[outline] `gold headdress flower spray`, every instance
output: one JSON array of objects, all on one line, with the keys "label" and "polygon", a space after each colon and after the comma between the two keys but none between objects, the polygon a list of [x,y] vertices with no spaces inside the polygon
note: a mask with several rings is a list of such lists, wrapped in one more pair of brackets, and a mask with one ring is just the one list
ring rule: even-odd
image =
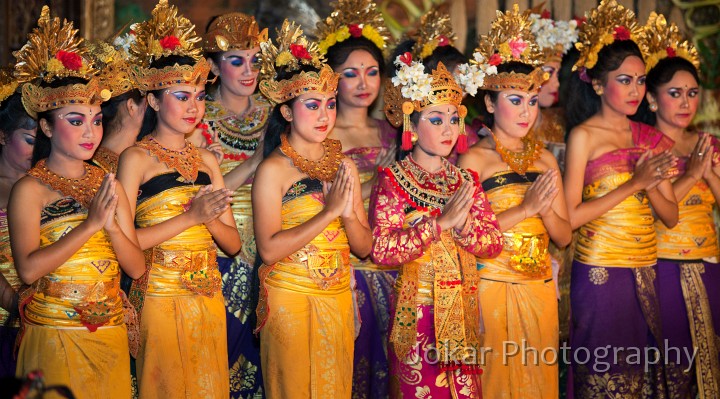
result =
[{"label": "gold headdress flower spray", "polygon": [[698,69],[700,65],[698,54],[696,49],[691,43],[684,39],[677,26],[673,23],[668,23],[663,15],[652,12],[649,17],[644,29],[640,34],[638,45],[646,58],[646,71],[649,71],[658,64],[659,61],[665,58],[680,57],[692,63]]},{"label": "gold headdress flower spray", "polygon": [[419,60],[429,57],[438,47],[453,46],[457,38],[452,27],[450,16],[447,13],[440,11],[439,6],[435,6],[420,18],[417,31],[414,35],[416,42],[412,50],[413,56]]},{"label": "gold headdress flower spray", "polygon": [[[474,55],[474,61],[486,66],[487,75],[484,80],[483,88],[487,90],[499,91],[509,89],[516,89],[526,91],[531,91],[540,87],[549,77],[540,67],[543,62],[543,55],[531,30],[532,23],[528,13],[520,13],[518,5],[514,4],[513,9],[506,12],[497,11],[497,17],[492,23],[490,32],[486,35],[481,36]],[[498,73],[494,67],[511,62],[520,62],[534,67],[533,71],[527,74],[512,72],[504,72]]]},{"label": "gold headdress flower spray", "polygon": [[[198,84],[205,83],[211,67],[202,54],[201,39],[195,32],[195,26],[186,18],[178,13],[177,7],[170,5],[167,0],[160,0],[152,12],[151,19],[134,25],[135,40],[130,46],[130,53],[134,64],[131,69],[133,77],[137,84],[138,88],[144,92],[161,89],[174,84]],[[182,65],[176,64],[162,68],[152,68],[151,64],[158,59],[171,56],[180,56],[189,57],[197,62],[193,65]]]},{"label": "gold headdress flower spray", "polygon": [[[312,91],[325,92],[336,91],[339,80],[339,74],[335,73],[325,62],[324,57],[320,53],[317,43],[309,40],[305,37],[301,28],[294,23],[285,20],[282,26],[277,32],[277,38],[274,44],[270,39],[261,43],[259,88],[263,95],[275,104],[283,103],[306,92]],[[311,66],[320,70],[319,72],[302,72],[289,79],[278,80],[278,71],[292,72],[299,70],[303,66]]]},{"label": "gold headdress flower spray", "polygon": [[[587,21],[580,27],[578,41],[575,46],[581,54],[573,67],[573,71],[583,68],[592,69],[598,61],[598,53],[604,47],[616,41],[632,40],[637,43],[642,31],[642,27],[638,25],[634,12],[625,8],[614,0],[602,0],[599,6],[586,13]],[[589,77],[582,80],[589,81]]]},{"label": "gold headdress flower spray", "polygon": [[6,67],[0,68],[0,104],[8,98],[15,93],[19,85],[17,79],[13,76],[14,72],[13,67],[10,66]]},{"label": "gold headdress flower spray", "polygon": [[[38,113],[62,107],[71,104],[97,104],[109,98],[109,90],[100,91],[95,75],[97,71],[88,57],[83,38],[77,35],[78,30],[73,28],[72,22],[58,18],[50,18],[50,9],[44,5],[36,28],[28,36],[28,42],[19,50],[13,53],[17,60],[15,67],[15,76],[20,83],[24,83],[22,90],[22,102],[29,115],[36,118]],[[39,86],[42,81],[49,83],[68,76],[89,80],[87,84],[81,83],[54,88]]]},{"label": "gold headdress flower spray", "polygon": [[352,37],[357,38],[363,37],[371,41],[385,54],[391,39],[391,35],[384,22],[382,15],[376,8],[376,4],[369,0],[341,0],[331,4],[334,10],[324,21],[318,22],[316,34],[321,54],[326,54],[329,48]]}]

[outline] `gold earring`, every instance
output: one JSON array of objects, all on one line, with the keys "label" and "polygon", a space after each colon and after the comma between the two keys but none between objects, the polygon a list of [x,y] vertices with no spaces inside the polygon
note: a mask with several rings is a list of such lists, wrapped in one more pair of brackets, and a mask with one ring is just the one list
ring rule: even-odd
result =
[{"label": "gold earring", "polygon": [[598,96],[602,96],[604,92],[603,88],[601,86],[598,86],[594,87],[594,90]]}]

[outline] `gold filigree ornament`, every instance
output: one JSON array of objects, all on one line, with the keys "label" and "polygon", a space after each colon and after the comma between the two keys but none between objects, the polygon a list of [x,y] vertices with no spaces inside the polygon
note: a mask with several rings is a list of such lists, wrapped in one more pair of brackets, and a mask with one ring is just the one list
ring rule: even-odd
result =
[{"label": "gold filigree ornament", "polygon": [[412,149],[412,142],[411,138],[413,134],[411,127],[410,116],[413,112],[421,112],[430,106],[448,104],[456,106],[458,110],[460,135],[458,139],[459,153],[467,143],[464,126],[464,119],[467,114],[467,108],[462,104],[463,90],[441,61],[431,74],[425,73],[423,64],[412,60],[411,52],[406,52],[396,58],[394,63],[398,70],[396,74],[385,86],[384,100],[385,104],[384,111],[389,122],[396,127],[403,125],[402,144],[402,149],[406,151]]},{"label": "gold filigree ornament", "polygon": [[450,16],[445,12],[440,11],[439,6],[435,6],[420,18],[417,32],[413,35],[416,42],[413,46],[412,51],[413,56],[420,60],[427,58],[439,47],[449,46],[453,46],[457,38],[452,28]]},{"label": "gold filigree ornament", "polygon": [[11,66],[0,68],[0,104],[8,98],[15,93],[19,85],[18,81],[13,75],[13,67]]},{"label": "gold filigree ornament", "polygon": [[204,37],[203,47],[206,52],[223,52],[231,50],[243,50],[252,49],[260,46],[260,43],[268,40],[268,32],[267,28],[260,30],[258,25],[254,17],[237,12],[222,15],[215,19],[209,27],[207,32]]},{"label": "gold filigree ornament", "polygon": [[[340,74],[335,73],[325,62],[324,57],[320,52],[317,43],[308,40],[299,26],[292,22],[285,20],[280,30],[277,31],[277,38],[274,44],[271,39],[261,43],[260,64],[261,66],[259,88],[263,95],[275,104],[283,103],[307,92],[336,92]],[[278,71],[291,72],[299,70],[303,66],[309,66],[319,69],[319,71],[302,72],[294,75],[290,78],[278,80]]]},{"label": "gold filigree ornament", "polygon": [[392,38],[386,26],[382,15],[377,9],[376,4],[369,0],[340,0],[331,4],[334,10],[324,21],[318,21],[316,35],[321,54],[326,54],[329,48],[352,37],[357,38],[364,37],[376,45],[386,55]]},{"label": "gold filigree ornament", "polygon": [[[206,83],[210,65],[202,55],[201,38],[195,33],[195,26],[186,18],[178,13],[177,7],[168,4],[168,0],[160,0],[152,12],[152,17],[148,20],[134,25],[135,40],[130,46],[130,52],[132,59],[131,73],[139,89],[144,92],[162,89],[172,85],[182,84],[197,85]],[[167,56],[175,56],[190,57],[197,62],[192,65],[182,65],[176,64],[161,68],[154,68],[150,66],[154,61]]]},{"label": "gold filigree ornament", "polygon": [[665,58],[680,57],[692,63],[698,69],[700,65],[699,57],[696,49],[693,44],[686,40],[680,32],[678,27],[673,23],[668,23],[662,14],[658,14],[653,11],[650,15],[646,24],[640,35],[638,42],[639,47],[645,56],[646,70],[648,72],[657,65],[659,61]]},{"label": "gold filigree ornament", "polygon": [[[532,22],[528,13],[520,13],[518,5],[514,4],[513,9],[503,13],[497,10],[497,17],[492,23],[490,32],[486,35],[482,35],[479,39],[479,44],[475,51],[474,58],[470,63],[481,63],[486,65],[486,75],[484,81],[483,89],[487,90],[498,91],[513,89],[530,92],[538,89],[549,78],[549,74],[542,70],[541,66],[544,62],[543,54],[531,30]],[[533,71],[527,74],[512,72],[505,72],[497,73],[497,70],[492,68],[508,62],[519,62],[534,67]]]},{"label": "gold filigree ornament", "polygon": [[[22,90],[22,102],[29,115],[36,118],[38,113],[69,105],[83,105],[98,104],[109,98],[109,91],[101,91],[95,76],[97,71],[90,59],[82,37],[77,35],[78,30],[74,29],[72,23],[57,17],[50,18],[50,9],[44,5],[36,28],[28,36],[28,42],[19,50],[13,53],[17,61],[15,68],[15,76],[19,83],[24,83]],[[66,77],[72,77],[89,80],[87,84],[80,83],[53,88],[39,86],[41,82],[49,83]]]},{"label": "gold filigree ornament", "polygon": [[110,97],[116,97],[134,89],[135,85],[130,72],[130,64],[125,52],[117,49],[108,42],[100,41],[88,44],[89,53],[99,71],[97,77],[100,87],[110,91]]},{"label": "gold filigree ornament", "polygon": [[638,23],[634,12],[625,8],[614,0],[602,0],[599,6],[586,13],[586,22],[580,27],[578,41],[575,46],[580,52],[579,58],[571,70],[575,71],[581,68],[592,69],[597,62],[599,50],[617,40],[632,40],[637,43],[641,35],[643,29]]}]

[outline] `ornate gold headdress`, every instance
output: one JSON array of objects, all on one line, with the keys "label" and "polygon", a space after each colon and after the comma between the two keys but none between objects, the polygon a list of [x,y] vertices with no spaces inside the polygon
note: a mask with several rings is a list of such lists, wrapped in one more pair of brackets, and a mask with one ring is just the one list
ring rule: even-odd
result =
[{"label": "ornate gold headdress", "polygon": [[222,15],[213,21],[204,37],[204,50],[207,52],[222,52],[232,50],[244,50],[259,47],[260,43],[268,40],[268,32],[267,28],[260,30],[258,25],[254,17],[237,12]]},{"label": "ornate gold headdress", "polygon": [[[525,91],[532,91],[539,88],[549,77],[540,67],[543,62],[543,55],[531,30],[532,23],[528,13],[520,13],[518,5],[514,4],[513,9],[503,13],[497,10],[497,17],[492,23],[490,32],[486,35],[481,36],[474,55],[474,62],[487,64],[483,88],[487,90],[498,91],[509,89],[515,89]],[[510,72],[497,73],[496,66],[510,62],[519,62],[535,67],[529,74]]]},{"label": "ornate gold headdress", "polygon": [[684,39],[677,26],[673,23],[668,23],[662,14],[658,14],[653,11],[650,15],[646,24],[639,38],[638,44],[646,59],[646,70],[649,71],[661,60],[668,57],[680,57],[690,62],[698,69],[700,65],[698,54],[696,49],[691,43]]},{"label": "ornate gold headdress", "polygon": [[396,127],[403,125],[402,150],[408,150],[412,148],[412,136],[410,116],[413,112],[420,112],[430,106],[445,104],[455,105],[458,109],[460,120],[460,136],[458,140],[457,149],[460,153],[467,151],[467,139],[464,128],[464,119],[467,114],[467,108],[462,104],[463,90],[452,75],[440,61],[437,67],[431,74],[425,73],[423,64],[412,60],[412,54],[407,52],[402,55],[398,56],[394,63],[399,69],[396,75],[385,86],[384,100],[385,104],[384,111],[389,122]]},{"label": "ornate gold headdress", "polygon": [[633,11],[627,9],[613,0],[602,0],[599,6],[586,13],[587,20],[579,29],[579,39],[575,46],[580,52],[579,58],[571,70],[575,71],[580,68],[592,69],[596,64],[599,51],[616,40],[632,40],[637,43],[643,29],[639,26]]},{"label": "ornate gold headdress", "polygon": [[452,28],[451,21],[449,14],[440,11],[439,6],[435,6],[420,18],[418,29],[414,36],[416,37],[416,42],[412,49],[412,53],[415,58],[421,60],[430,56],[434,52],[437,47],[452,46],[457,38]]},{"label": "ornate gold headdress", "polygon": [[535,37],[537,43],[543,53],[544,62],[561,62],[563,55],[571,48],[573,44],[578,38],[578,29],[576,20],[563,21],[551,19],[548,12],[543,11],[542,14],[530,13],[531,27],[531,31]]},{"label": "ornate gold headdress", "polygon": [[[59,108],[71,104],[98,104],[109,98],[109,91],[100,92],[95,76],[97,71],[88,57],[83,38],[77,35],[78,30],[73,29],[73,23],[56,17],[51,19],[49,7],[43,6],[37,27],[28,36],[28,41],[20,50],[13,53],[17,60],[15,68],[15,76],[20,83],[24,83],[22,90],[22,104],[30,116],[37,117],[37,113]],[[89,80],[88,84],[76,84],[52,88],[39,86],[41,81],[48,83],[65,77],[75,77]]]},{"label": "ornate gold headdress", "polygon": [[[263,95],[276,104],[283,103],[304,93],[312,91],[323,92],[336,92],[340,74],[335,73],[324,61],[324,57],[320,54],[317,43],[310,41],[304,36],[301,28],[293,22],[289,22],[286,18],[277,34],[276,45],[269,39],[261,44],[260,62],[261,66],[259,87]],[[320,70],[317,72],[302,72],[289,79],[279,80],[277,72],[281,70],[291,72],[299,70],[303,66],[311,66]]]},{"label": "ornate gold headdress", "polygon": [[121,95],[135,88],[135,85],[130,72],[130,64],[124,51],[116,49],[113,45],[103,41],[88,44],[89,53],[99,71],[97,77],[101,88],[109,90],[112,98]]},{"label": "ornate gold headdress", "polygon": [[[152,12],[152,17],[148,20],[135,25],[135,41],[129,46],[134,65],[130,69],[140,91],[149,91],[161,89],[167,86],[178,84],[201,84],[205,82],[211,66],[202,55],[202,49],[200,45],[201,38],[195,34],[195,26],[186,18],[178,13],[177,7],[169,5],[167,0],[160,0]],[[194,65],[180,65],[176,64],[159,69],[150,67],[152,62],[161,58],[174,55],[189,57],[197,61]]]},{"label": "ornate gold headdress", "polygon": [[326,54],[328,49],[337,43],[343,42],[351,37],[357,38],[364,37],[376,45],[383,53],[387,52],[391,36],[384,22],[382,15],[376,8],[376,4],[368,0],[340,0],[330,5],[335,9],[326,19],[317,23],[317,29],[318,45],[322,54]]},{"label": "ornate gold headdress", "polygon": [[14,67],[10,66],[0,68],[0,104],[13,94],[15,93],[19,85],[18,81],[13,75],[13,68]]}]

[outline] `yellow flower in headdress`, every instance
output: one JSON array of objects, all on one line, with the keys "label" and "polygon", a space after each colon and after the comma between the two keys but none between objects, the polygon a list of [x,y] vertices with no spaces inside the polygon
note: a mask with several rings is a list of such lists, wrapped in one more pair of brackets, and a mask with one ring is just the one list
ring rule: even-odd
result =
[{"label": "yellow flower in headdress", "polygon": [[316,34],[318,38],[319,49],[323,55],[335,44],[343,42],[351,37],[363,37],[369,40],[382,51],[386,52],[391,36],[385,25],[381,14],[376,8],[376,4],[369,0],[340,0],[336,3],[332,3],[333,11],[326,19],[318,22]]}]

